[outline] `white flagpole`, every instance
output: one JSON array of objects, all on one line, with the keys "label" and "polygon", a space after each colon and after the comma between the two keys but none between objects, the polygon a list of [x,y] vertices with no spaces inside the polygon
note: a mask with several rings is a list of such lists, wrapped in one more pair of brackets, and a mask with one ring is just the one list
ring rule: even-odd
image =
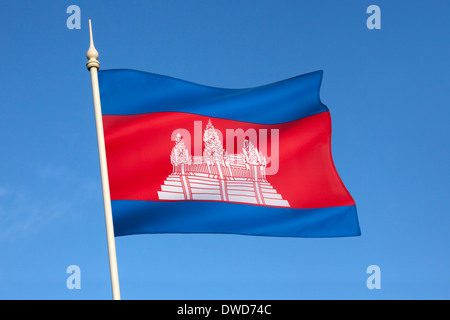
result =
[{"label": "white flagpole", "polygon": [[90,40],[90,46],[87,52],[87,57],[88,61],[86,65],[91,75],[92,86],[95,115],[97,133],[98,145],[103,195],[106,228],[109,259],[110,271],[113,299],[116,300],[120,300],[120,293],[117,262],[114,233],[111,204],[109,185],[104,136],[100,97],[98,79],[98,70],[100,66],[98,59],[99,54],[98,53],[94,46],[91,22],[89,18]]}]

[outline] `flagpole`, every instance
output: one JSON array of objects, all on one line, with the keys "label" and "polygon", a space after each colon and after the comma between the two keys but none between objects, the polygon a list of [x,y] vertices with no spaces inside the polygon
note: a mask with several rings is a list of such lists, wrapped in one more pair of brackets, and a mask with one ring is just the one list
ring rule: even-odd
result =
[{"label": "flagpole", "polygon": [[113,223],[111,204],[107,166],[105,145],[100,98],[98,79],[98,70],[100,66],[98,59],[99,54],[98,53],[94,46],[91,22],[89,18],[90,46],[86,54],[88,61],[86,65],[91,75],[93,97],[97,134],[100,165],[104,208],[107,237],[110,271],[113,299],[116,300],[120,300],[120,293],[118,272],[116,252]]}]

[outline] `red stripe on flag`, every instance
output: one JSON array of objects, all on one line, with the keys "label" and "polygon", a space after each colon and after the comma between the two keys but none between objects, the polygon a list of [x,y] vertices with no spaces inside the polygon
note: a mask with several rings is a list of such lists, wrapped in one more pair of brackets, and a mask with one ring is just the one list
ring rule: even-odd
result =
[{"label": "red stripe on flag", "polygon": [[[276,174],[268,174],[266,178],[272,188],[259,186],[258,193],[265,194],[276,193],[289,202],[290,208],[316,208],[355,205],[354,201],[340,179],[334,166],[331,154],[331,122],[329,111],[310,116],[291,122],[273,125],[263,125],[175,112],[162,112],[148,114],[119,116],[106,114],[103,118],[111,196],[111,200],[130,200],[159,201],[158,193],[173,170],[170,157],[177,131],[181,134],[190,155],[201,157],[204,148],[203,134],[210,119],[214,127],[222,132],[222,141],[224,149],[231,144],[232,139],[228,138],[227,129],[235,132],[239,129],[250,134],[247,138],[252,142],[252,132],[257,133],[257,148],[269,161],[266,172],[276,171]],[[242,151],[236,145],[239,139],[234,138],[234,154],[238,154]],[[279,157],[276,162],[274,152],[277,141]],[[245,171],[234,168],[236,177]],[[230,192],[231,180],[224,190]],[[221,191],[223,186],[219,185]]]}]

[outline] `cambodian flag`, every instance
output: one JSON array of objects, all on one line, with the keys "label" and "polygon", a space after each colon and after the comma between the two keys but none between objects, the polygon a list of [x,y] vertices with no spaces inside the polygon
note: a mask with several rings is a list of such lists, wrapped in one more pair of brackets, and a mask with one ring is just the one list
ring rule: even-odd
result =
[{"label": "cambodian flag", "polygon": [[105,70],[99,72],[99,80],[106,151],[114,226],[116,236],[147,233],[224,233],[254,235],[302,237],[331,237],[360,235],[360,231],[355,203],[337,173],[331,156],[331,121],[328,108],[320,102],[319,93],[323,71],[311,73],[259,87],[243,89],[225,89],[205,86],[165,76],[131,70]]}]

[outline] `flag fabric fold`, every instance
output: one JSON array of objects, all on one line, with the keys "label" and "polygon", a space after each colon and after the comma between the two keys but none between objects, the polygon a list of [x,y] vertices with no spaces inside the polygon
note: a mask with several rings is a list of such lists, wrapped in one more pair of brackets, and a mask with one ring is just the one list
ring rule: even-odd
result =
[{"label": "flag fabric fold", "polygon": [[355,202],[341,180],[334,165],[331,153],[331,120],[328,108],[320,101],[319,95],[323,72],[319,71],[258,87],[242,89],[225,89],[205,86],[169,77],[133,70],[104,70],[99,72],[99,81],[114,227],[116,236],[147,233],[222,233],[269,236],[308,237],[335,237],[360,235],[360,231]]}]

